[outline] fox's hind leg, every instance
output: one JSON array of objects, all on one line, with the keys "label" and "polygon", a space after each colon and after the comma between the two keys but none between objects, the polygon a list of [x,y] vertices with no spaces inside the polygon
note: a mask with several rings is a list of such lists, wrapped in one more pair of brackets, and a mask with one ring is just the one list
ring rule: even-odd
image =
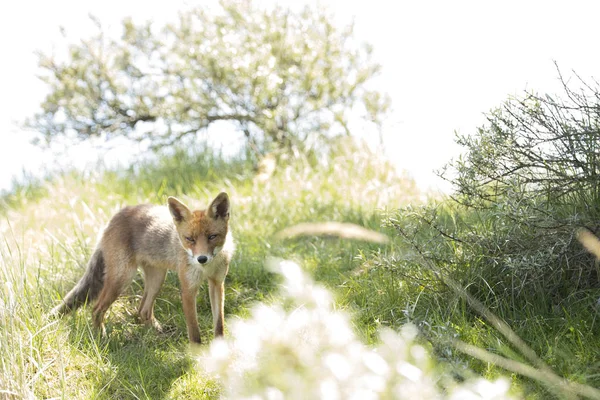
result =
[{"label": "fox's hind leg", "polygon": [[103,322],[106,312],[111,305],[119,296],[122,292],[131,282],[137,270],[135,263],[131,262],[117,262],[107,257],[105,261],[106,267],[104,281],[104,285],[99,295],[98,300],[93,309],[92,315],[94,328],[100,329],[104,335],[105,330]]},{"label": "fox's hind leg", "polygon": [[166,270],[147,265],[143,265],[142,268],[144,272],[144,293],[138,310],[140,318],[146,325],[151,325],[160,332],[162,328],[159,322],[154,318],[153,309],[155,300],[165,279],[166,274]]}]

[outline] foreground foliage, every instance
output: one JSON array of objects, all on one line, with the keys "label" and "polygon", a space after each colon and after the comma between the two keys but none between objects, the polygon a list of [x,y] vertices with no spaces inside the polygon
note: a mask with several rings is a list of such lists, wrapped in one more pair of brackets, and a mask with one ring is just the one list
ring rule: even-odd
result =
[{"label": "foreground foliage", "polygon": [[427,350],[415,342],[417,331],[412,325],[403,326],[399,334],[388,328],[380,332],[378,347],[372,349],[360,342],[353,332],[347,314],[335,310],[331,295],[326,289],[316,284],[294,262],[270,260],[271,269],[283,276],[281,287],[284,303],[270,306],[262,304],[253,307],[250,319],[234,321],[231,328],[232,340],[214,340],[208,352],[200,357],[201,364],[224,383],[226,398],[241,399],[261,398],[266,399],[301,399],[310,398],[335,399],[506,399],[510,398],[508,381],[502,378],[493,382],[480,378],[459,383],[440,369],[435,369]]}]

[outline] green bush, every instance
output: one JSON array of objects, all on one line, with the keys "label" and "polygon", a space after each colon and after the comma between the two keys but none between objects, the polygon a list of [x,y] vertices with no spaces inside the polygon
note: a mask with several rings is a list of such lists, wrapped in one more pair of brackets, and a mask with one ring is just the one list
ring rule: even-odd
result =
[{"label": "green bush", "polygon": [[[463,156],[447,165],[441,175],[454,184],[455,192],[451,197],[441,202],[389,212],[383,224],[396,231],[395,251],[365,259],[365,268],[375,280],[375,271],[390,280],[399,278],[403,281],[396,286],[395,297],[403,302],[402,315],[392,320],[381,313],[374,317],[399,325],[408,320],[420,326],[422,333],[431,339],[441,355],[454,362],[461,362],[465,359],[448,351],[445,340],[455,335],[463,340],[515,360],[527,359],[524,349],[507,338],[498,327],[506,323],[547,363],[559,373],[593,385],[598,383],[598,368],[593,360],[598,356],[597,300],[600,296],[599,269],[593,259],[576,240],[576,230],[583,226],[595,233],[599,231],[600,204],[599,199],[600,87],[584,84],[584,90],[576,91],[565,84],[563,96],[527,94],[522,98],[509,99],[503,106],[488,115],[488,123],[471,135],[459,136],[458,141],[465,149]],[[496,374],[497,370],[488,364],[469,361],[470,366],[485,374]],[[546,390],[525,382],[526,392],[537,393]],[[500,325],[493,322],[492,314],[499,317]],[[472,305],[481,301],[483,309]]]}]

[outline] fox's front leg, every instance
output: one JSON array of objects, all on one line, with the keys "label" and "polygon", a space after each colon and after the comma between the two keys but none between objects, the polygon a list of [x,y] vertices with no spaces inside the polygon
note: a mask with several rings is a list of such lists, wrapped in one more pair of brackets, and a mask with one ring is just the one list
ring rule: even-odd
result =
[{"label": "fox's front leg", "polygon": [[210,300],[212,313],[213,317],[214,333],[215,337],[223,336],[224,326],[224,283],[225,282],[211,279],[208,279],[209,293]]},{"label": "fox's front leg", "polygon": [[196,305],[196,299],[198,290],[198,286],[190,286],[183,272],[179,274],[180,276],[183,311],[186,321],[188,335],[190,342],[200,344],[201,342],[200,333],[197,316]]}]

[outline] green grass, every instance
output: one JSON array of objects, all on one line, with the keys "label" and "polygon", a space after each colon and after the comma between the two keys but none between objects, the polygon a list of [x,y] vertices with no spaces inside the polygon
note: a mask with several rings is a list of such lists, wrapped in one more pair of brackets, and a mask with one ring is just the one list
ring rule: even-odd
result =
[{"label": "green grass", "polygon": [[[61,320],[49,321],[44,316],[78,280],[95,243],[98,232],[116,211],[125,205],[146,202],[163,204],[169,195],[175,195],[196,206],[205,207],[219,190],[228,190],[232,203],[231,225],[238,246],[226,283],[225,320],[247,316],[253,303],[277,301],[277,278],[263,267],[268,256],[297,260],[315,279],[333,291],[338,308],[351,311],[356,332],[367,344],[375,344],[380,326],[398,328],[407,322],[416,323],[438,358],[456,374],[466,376],[475,372],[491,378],[508,373],[492,365],[463,356],[446,343],[452,336],[510,358],[526,361],[491,325],[414,258],[414,251],[399,238],[392,226],[382,226],[389,211],[422,201],[412,181],[398,176],[392,167],[368,152],[355,146],[339,146],[334,157],[322,162],[295,161],[289,165],[279,164],[271,179],[258,181],[251,162],[240,157],[229,161],[202,149],[192,154],[182,151],[153,163],[147,162],[126,170],[57,175],[32,192],[36,195],[9,195],[0,226],[0,398],[97,398],[101,399],[174,398],[181,399],[218,398],[220,391],[219,383],[203,375],[189,349],[176,275],[169,273],[156,304],[155,315],[162,324],[174,328],[161,335],[137,322],[135,312],[142,290],[139,276],[107,314],[108,337],[100,338],[90,325],[90,308],[83,308]],[[578,382],[598,385],[600,336],[593,306],[600,292],[590,289],[558,307],[547,307],[543,293],[536,302],[515,305],[511,297],[478,290],[476,295],[509,324],[557,374]],[[273,234],[298,222],[349,221],[389,235],[393,242],[386,246],[322,237],[277,241]],[[462,258],[463,264],[449,265],[445,271],[467,286],[472,283],[483,288],[481,270],[472,259]],[[213,339],[208,296],[205,289],[199,294],[198,313],[204,346]],[[540,384],[514,374],[511,378],[517,390],[532,398],[548,397],[548,392]],[[422,235],[419,239],[431,252],[442,251],[432,239]],[[452,248],[453,257],[461,258],[461,248]]]},{"label": "green grass", "polygon": [[[332,288],[341,285],[346,275],[360,265],[357,253],[378,247],[323,238],[279,242],[271,237],[279,230],[299,222],[314,221],[334,221],[353,222],[378,230],[381,222],[378,209],[388,206],[395,207],[414,201],[418,194],[409,180],[396,177],[392,168],[353,148],[342,152],[326,166],[314,169],[306,162],[297,162],[291,166],[279,166],[273,177],[265,182],[255,182],[251,163],[242,159],[226,161],[205,151],[192,154],[184,152],[130,169],[89,173],[69,173],[51,178],[36,197],[19,196],[19,201],[11,201],[0,224],[1,235],[0,344],[2,351],[0,369],[0,397],[17,398],[33,395],[40,398],[216,398],[219,392],[218,384],[204,377],[190,354],[176,276],[170,272],[157,301],[155,313],[159,321],[174,328],[167,334],[161,335],[137,323],[135,313],[142,291],[140,277],[111,308],[107,316],[108,338],[99,338],[90,325],[90,309],[85,307],[59,321],[49,321],[43,316],[72,286],[80,277],[100,230],[113,214],[124,205],[146,202],[164,204],[168,195],[176,195],[202,208],[219,190],[228,190],[232,200],[232,228],[237,244],[226,286],[226,318],[247,315],[250,306],[259,301],[275,301],[277,279],[264,269],[265,257],[272,256],[296,259]],[[207,292],[203,289],[199,297],[198,313],[204,344],[212,340],[212,325]]]}]

